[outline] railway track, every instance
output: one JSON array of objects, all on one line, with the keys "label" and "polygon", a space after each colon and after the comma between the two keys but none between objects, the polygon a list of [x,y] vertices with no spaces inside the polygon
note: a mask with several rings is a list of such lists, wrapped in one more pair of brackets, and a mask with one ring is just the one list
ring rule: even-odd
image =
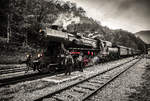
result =
[{"label": "railway track", "polygon": [[0,70],[0,73],[1,75],[6,74],[19,72],[25,71],[26,68],[17,68],[13,69],[9,69],[5,70]]},{"label": "railway track", "polygon": [[12,73],[21,72],[26,70],[26,65],[24,64],[10,64],[6,65],[0,64],[0,74],[3,75]]},{"label": "railway track", "polygon": [[45,77],[55,75],[53,74],[48,74],[34,73],[30,73],[32,74],[28,74],[14,77],[10,78],[2,79],[0,81],[0,87],[2,87],[8,85],[14,84],[20,82],[29,81],[38,79],[43,78]]},{"label": "railway track", "polygon": [[90,95],[91,96],[101,89],[114,80],[118,77],[123,73],[136,64],[141,59],[134,59],[129,61],[114,67],[110,69],[94,75],[79,81],[79,82],[74,83],[65,87],[50,93],[44,96],[38,98],[33,101],[36,101],[67,101],[83,101],[89,99]]},{"label": "railway track", "polygon": [[[15,64],[11,65],[0,65],[0,75],[5,75],[6,74],[7,75],[8,74],[16,73],[19,72],[17,73],[25,71],[27,69],[25,64],[20,65],[18,64]],[[108,61],[101,63],[104,64],[110,63],[114,61],[119,61],[117,60],[111,60],[113,61]],[[91,65],[86,66],[89,67],[93,65]],[[32,70],[32,68],[28,69],[31,70]]]},{"label": "railway track", "polygon": [[[0,79],[0,87],[5,86],[5,85],[11,85],[11,84],[15,84],[15,83],[22,82],[22,81],[29,81],[30,80],[40,79],[40,78],[46,77],[46,76],[51,76],[56,74],[41,74],[41,73],[29,73],[29,74],[25,74],[23,73],[26,68],[20,68],[20,67],[16,66],[14,70],[12,69],[12,67],[9,66],[10,67],[4,68],[4,71],[7,71],[8,70],[8,73],[4,74],[1,75],[2,78]],[[114,61],[106,62],[99,65],[103,65],[109,63],[111,64],[112,62],[114,62]],[[12,74],[9,72],[9,69],[10,71],[13,71],[13,73]],[[63,73],[62,72],[57,72],[57,74]],[[14,72],[15,71],[18,69],[19,72]],[[7,77],[7,75],[11,77]],[[91,67],[89,66],[86,68]],[[115,61],[118,61],[118,60],[115,60]],[[8,75],[8,74],[11,74],[11,75]],[[3,75],[5,75],[4,77]]]}]

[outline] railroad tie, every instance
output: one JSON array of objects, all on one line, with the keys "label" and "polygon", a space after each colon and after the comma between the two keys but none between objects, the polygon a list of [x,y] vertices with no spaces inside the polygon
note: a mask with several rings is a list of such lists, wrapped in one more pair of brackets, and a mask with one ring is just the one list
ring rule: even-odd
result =
[{"label": "railroad tie", "polygon": [[91,90],[95,90],[96,88],[90,85],[82,84],[77,86],[79,87]]},{"label": "railroad tie", "polygon": [[101,85],[98,83],[88,82],[87,85],[96,86],[94,87],[99,87]]},{"label": "railroad tie", "polygon": [[84,95],[78,92],[73,92],[69,91],[68,93],[67,91],[67,95],[71,96],[76,99],[77,99],[81,96]]},{"label": "railroad tie", "polygon": [[58,96],[53,96],[53,98],[59,101],[69,101],[68,98],[63,96],[57,95]]},{"label": "railroad tie", "polygon": [[89,92],[85,89],[80,88],[76,87],[74,87],[73,90],[80,93],[86,93]]},{"label": "railroad tie", "polygon": [[103,81],[91,80],[89,81],[92,83],[97,83],[101,85],[105,83]]}]

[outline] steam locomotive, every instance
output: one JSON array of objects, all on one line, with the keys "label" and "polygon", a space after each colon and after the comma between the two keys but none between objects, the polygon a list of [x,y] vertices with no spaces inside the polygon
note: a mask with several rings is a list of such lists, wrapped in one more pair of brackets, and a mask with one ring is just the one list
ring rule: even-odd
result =
[{"label": "steam locomotive", "polygon": [[[74,61],[76,61],[76,60],[78,56],[82,54],[84,65],[93,64],[99,62],[106,61],[114,59],[117,59],[125,57],[132,56],[140,54],[140,51],[138,50],[134,50],[134,49],[118,45],[113,45],[111,42],[102,40],[95,37],[95,38],[84,37],[84,36],[76,34],[72,34],[61,30],[58,26],[54,26],[50,28],[46,28],[46,29],[39,32],[43,33],[46,33],[46,49],[40,53],[38,55],[38,59],[33,61],[33,68],[35,68],[40,72],[54,72],[58,69],[63,69],[63,62],[65,57],[65,53],[68,52],[73,56]],[[75,64],[79,64],[76,62],[75,63]]]}]

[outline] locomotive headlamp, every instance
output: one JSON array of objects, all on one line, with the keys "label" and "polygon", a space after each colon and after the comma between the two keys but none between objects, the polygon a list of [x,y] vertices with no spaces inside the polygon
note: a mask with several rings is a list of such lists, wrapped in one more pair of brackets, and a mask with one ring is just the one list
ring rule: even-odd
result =
[{"label": "locomotive headlamp", "polygon": [[27,54],[26,57],[29,57],[29,54]]},{"label": "locomotive headlamp", "polygon": [[42,56],[40,55],[42,54],[38,54],[38,57]]},{"label": "locomotive headlamp", "polygon": [[42,30],[42,29],[40,29],[39,31],[41,34]]},{"label": "locomotive headlamp", "polygon": [[32,55],[28,54],[26,56],[27,58],[32,57]]},{"label": "locomotive headlamp", "polygon": [[42,57],[42,53],[41,55],[39,52],[38,57]]}]

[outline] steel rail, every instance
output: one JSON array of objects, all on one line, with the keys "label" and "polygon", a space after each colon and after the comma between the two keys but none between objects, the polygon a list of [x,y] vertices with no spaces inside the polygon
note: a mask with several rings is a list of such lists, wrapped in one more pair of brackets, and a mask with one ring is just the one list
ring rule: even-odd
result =
[{"label": "steel rail", "polygon": [[[8,85],[14,84],[20,82],[26,81],[33,80],[37,78],[43,78],[43,77],[55,75],[56,73],[54,74],[45,74],[37,73],[33,73],[31,74],[21,75],[9,78],[0,79],[0,87],[2,87]],[[63,72],[59,72],[59,73],[56,74],[59,74]],[[105,64],[104,62],[103,64]],[[89,65],[89,67],[90,67],[90,66]]]},{"label": "steel rail", "polygon": [[20,82],[32,80],[39,79],[47,76],[51,76],[55,74],[42,74],[38,73],[35,73],[31,74],[23,75],[11,78],[0,80],[0,87],[2,87],[8,85],[14,84]]},{"label": "steel rail", "polygon": [[89,94],[82,99],[81,101],[85,101],[86,100],[93,95],[99,91],[113,81],[122,74],[132,67],[138,62],[140,61],[140,59],[134,63],[127,68],[116,75],[109,80],[97,89],[90,94]]},{"label": "steel rail", "polygon": [[112,70],[119,67],[132,61],[136,59],[135,58],[133,59],[128,61],[117,66],[113,66],[115,67],[109,69],[96,74],[92,76],[82,80],[74,83],[65,87],[63,87],[59,89],[44,96],[38,98],[33,101],[42,101],[43,99],[52,97],[52,96],[61,92],[68,89],[69,88],[73,87],[84,82],[93,78],[100,75]]}]

